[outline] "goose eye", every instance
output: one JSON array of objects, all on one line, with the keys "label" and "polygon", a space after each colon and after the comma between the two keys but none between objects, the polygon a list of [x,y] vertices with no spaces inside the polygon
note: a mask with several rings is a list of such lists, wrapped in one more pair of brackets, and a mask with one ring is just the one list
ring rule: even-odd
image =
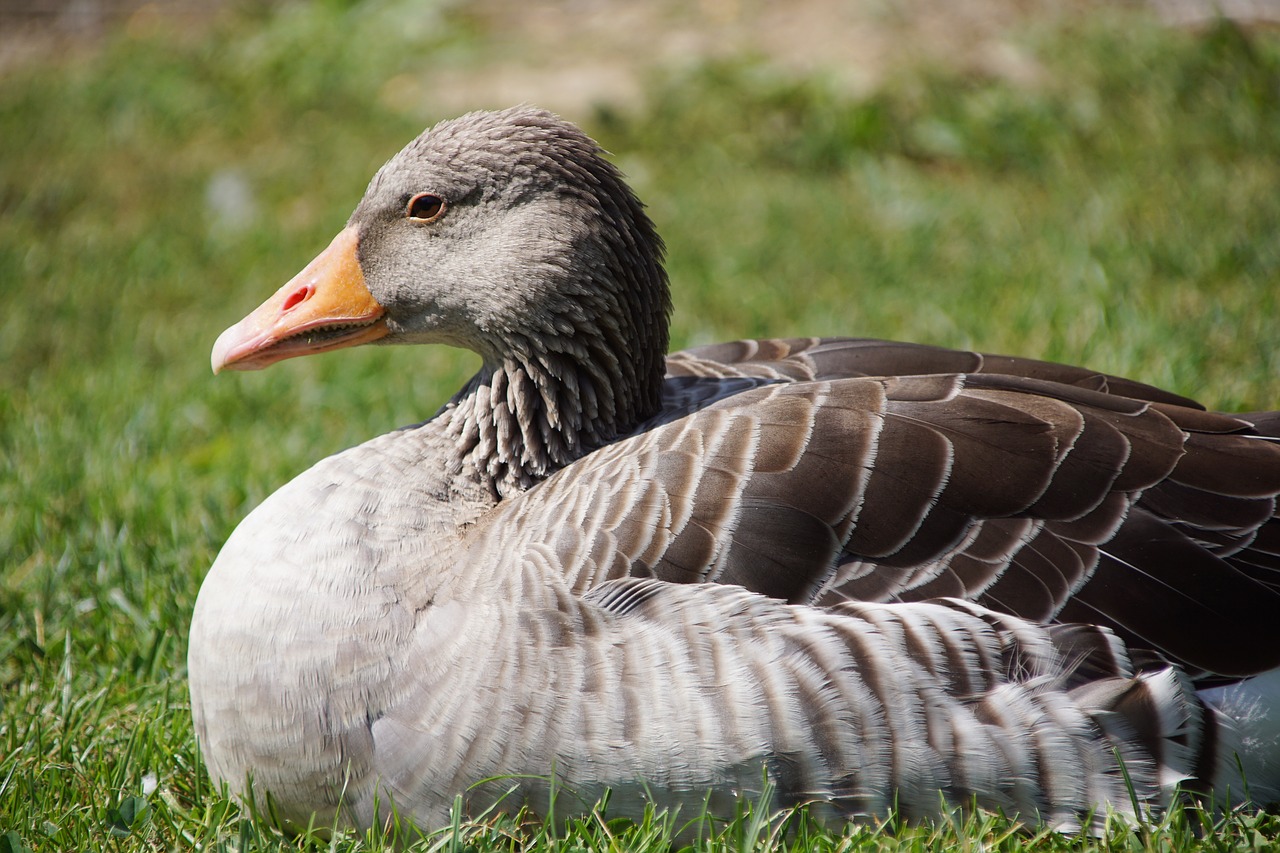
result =
[{"label": "goose eye", "polygon": [[439,196],[431,193],[420,193],[410,200],[407,207],[407,216],[414,220],[422,222],[432,222],[436,220],[444,213],[446,206],[445,200]]}]

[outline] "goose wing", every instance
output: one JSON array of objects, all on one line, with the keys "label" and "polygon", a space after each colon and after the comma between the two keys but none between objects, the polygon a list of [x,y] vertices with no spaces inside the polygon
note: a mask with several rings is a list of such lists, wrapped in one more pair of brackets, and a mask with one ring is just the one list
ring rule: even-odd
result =
[{"label": "goose wing", "polygon": [[542,561],[581,591],[622,576],[651,576],[670,581],[730,583],[792,602],[906,601],[955,596],[1037,622],[1086,621],[1108,626],[1137,648],[1153,649],[1203,675],[1241,676],[1280,665],[1279,520],[1280,446],[1260,436],[1248,420],[1205,412],[1192,402],[1142,385],[1076,368],[900,344],[843,340],[742,342],[678,354],[671,359],[670,404],[663,416],[634,435],[588,456],[526,493],[499,506],[483,529],[501,531],[502,549]]}]

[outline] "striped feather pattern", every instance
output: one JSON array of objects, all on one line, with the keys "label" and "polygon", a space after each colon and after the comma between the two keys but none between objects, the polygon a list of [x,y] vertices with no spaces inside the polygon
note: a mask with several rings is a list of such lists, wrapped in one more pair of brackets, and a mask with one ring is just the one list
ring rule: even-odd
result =
[{"label": "striped feather pattern", "polygon": [[[1143,807],[1164,806],[1219,738],[1219,720],[1197,698],[1187,679],[1171,666],[1137,674],[1117,643],[1105,643],[1106,666],[1098,665],[1073,631],[1051,630],[958,600],[905,604],[848,603],[825,609],[790,606],[730,586],[672,585],[653,580],[608,581],[581,598],[563,592],[552,606],[512,608],[506,600],[469,605],[461,635],[447,641],[458,664],[432,704],[398,703],[371,724],[380,792],[428,824],[445,820],[453,791],[466,790],[475,811],[502,799],[547,808],[552,766],[562,778],[561,809],[585,808],[609,786],[616,809],[637,814],[648,799],[697,811],[708,791],[741,793],[772,807],[819,801],[830,818],[885,816],[894,806],[907,818],[938,815],[942,801],[1005,811],[1068,830],[1088,825],[1099,806],[1132,812],[1121,762]],[[419,697],[429,686],[410,680],[396,689]],[[467,783],[492,776],[503,777],[474,789]],[[435,658],[436,646],[418,646],[416,653]],[[478,632],[485,641],[467,648]]]},{"label": "striped feather pattern", "polygon": [[[1000,369],[1024,374],[945,374],[807,379],[820,371],[790,354],[780,360],[768,385],[744,387],[732,376],[730,393],[707,390],[696,405],[686,383],[676,383],[674,414],[644,424],[636,435],[604,448],[496,510],[506,544],[517,550],[538,545],[577,589],[630,574],[679,582],[731,582],[790,602],[885,601],[962,597],[1039,622],[1084,621],[1107,625],[1138,646],[1158,651],[1201,674],[1237,676],[1280,666],[1280,592],[1266,562],[1275,555],[1251,544],[1280,530],[1275,496],[1280,490],[1280,445],[1253,437],[1246,420],[1096,391],[1119,385],[1139,393],[1140,385],[1060,367],[1069,387],[1035,377],[1055,365],[1001,358]],[[981,367],[984,356],[871,341],[813,341],[803,353],[820,364],[827,346],[888,373],[895,353],[911,355],[903,369],[921,370],[919,349],[931,359]],[[729,372],[733,363],[715,366],[679,353],[669,360],[681,374]],[[788,352],[785,342],[763,341],[750,351]],[[751,373],[769,371],[769,362],[752,361]]]}]

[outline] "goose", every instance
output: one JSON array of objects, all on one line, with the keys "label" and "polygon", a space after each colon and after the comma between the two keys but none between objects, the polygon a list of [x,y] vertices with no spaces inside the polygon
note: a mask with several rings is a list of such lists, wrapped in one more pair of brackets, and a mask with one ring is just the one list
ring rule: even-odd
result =
[{"label": "goose", "polygon": [[912,820],[969,804],[1061,829],[1095,826],[1100,814],[1165,808],[1184,792],[1265,802],[1280,790],[1280,571],[1280,413],[1222,414],[1136,381],[1042,361],[859,338],[746,340],[667,353],[670,300],[663,244],[641,204],[596,143],[571,123],[527,105],[437,123],[378,170],[345,228],[294,278],[215,342],[214,373],[366,344],[442,344],[476,351],[483,366],[434,416],[323,459],[262,502],[232,532],[201,585],[190,628],[189,681],[194,727],[210,776],[287,826],[444,825],[457,796],[468,810],[585,811],[608,790],[610,815],[640,815],[646,806],[723,815],[744,799],[773,810],[801,802],[833,821],[897,814]]}]

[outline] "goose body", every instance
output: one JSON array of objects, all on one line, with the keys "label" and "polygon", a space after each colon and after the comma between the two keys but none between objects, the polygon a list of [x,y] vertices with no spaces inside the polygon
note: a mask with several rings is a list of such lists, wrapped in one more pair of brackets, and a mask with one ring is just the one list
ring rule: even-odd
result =
[{"label": "goose body", "polygon": [[1273,708],[1280,657],[1280,414],[1224,415],[1140,383],[1046,362],[860,339],[749,340],[666,355],[669,300],[660,241],[637,200],[585,134],[545,112],[523,108],[465,116],[427,131],[382,168],[335,242],[278,293],[217,340],[214,369],[263,367],[284,358],[364,343],[447,343],[479,352],[483,368],[435,417],[324,459],[260,504],[231,535],[203,584],[193,618],[188,666],[196,731],[211,774],[288,822],[372,825],[396,812],[426,827],[444,822],[457,794],[472,807],[547,807],[555,777],[557,811],[588,807],[608,788],[615,813],[639,814],[645,804],[731,812],[738,796],[817,804],[833,817],[936,814],[944,797],[1063,827],[1081,826],[1097,810],[1133,811],[1126,773],[1143,808],[1168,805],[1179,784],[1235,802],[1248,787],[1263,802],[1280,790],[1280,708]]}]

